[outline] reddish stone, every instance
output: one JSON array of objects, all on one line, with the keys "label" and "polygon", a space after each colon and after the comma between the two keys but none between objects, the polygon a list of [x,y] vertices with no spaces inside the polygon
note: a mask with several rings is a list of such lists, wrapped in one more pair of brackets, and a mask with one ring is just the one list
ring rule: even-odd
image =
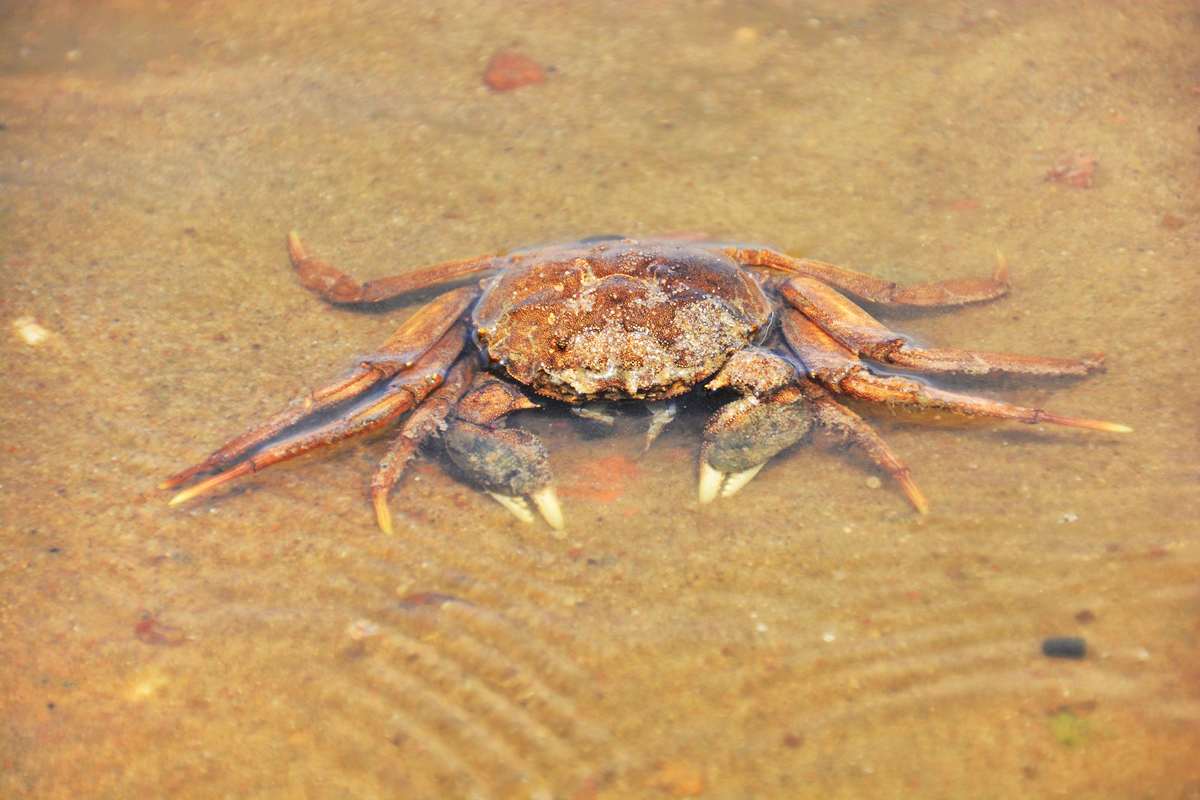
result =
[{"label": "reddish stone", "polygon": [[497,92],[510,91],[528,85],[542,83],[545,79],[545,71],[541,65],[524,55],[510,51],[499,51],[492,56],[485,70],[484,83],[490,88]]},{"label": "reddish stone", "polygon": [[163,624],[151,615],[145,613],[134,627],[134,632],[137,639],[143,643],[155,646],[165,646],[172,647],[184,644],[186,640],[184,633],[179,629],[173,626]]},{"label": "reddish stone", "polygon": [[1064,184],[1076,188],[1084,189],[1091,188],[1093,184],[1094,175],[1098,162],[1094,155],[1078,153],[1061,160],[1045,174],[1045,180]]}]

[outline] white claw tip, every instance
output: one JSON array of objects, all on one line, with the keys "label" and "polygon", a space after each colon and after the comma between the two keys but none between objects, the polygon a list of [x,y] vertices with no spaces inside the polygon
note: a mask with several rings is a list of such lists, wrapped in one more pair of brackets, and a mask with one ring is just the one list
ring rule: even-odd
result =
[{"label": "white claw tip", "polygon": [[730,474],[727,479],[721,492],[722,497],[730,497],[734,495],[739,491],[755,477],[765,464],[758,464],[748,469],[735,473]]},{"label": "white claw tip", "polygon": [[525,523],[532,523],[534,519],[532,514],[524,498],[504,495],[494,492],[488,491],[489,495],[508,510],[521,521]]},{"label": "white claw tip", "polygon": [[707,504],[715,500],[725,479],[725,474],[715,469],[702,457],[700,463],[700,474],[698,492],[698,496],[700,504]]},{"label": "white claw tip", "polygon": [[554,531],[561,531],[566,527],[561,506],[553,487],[547,486],[530,496],[540,513]]}]

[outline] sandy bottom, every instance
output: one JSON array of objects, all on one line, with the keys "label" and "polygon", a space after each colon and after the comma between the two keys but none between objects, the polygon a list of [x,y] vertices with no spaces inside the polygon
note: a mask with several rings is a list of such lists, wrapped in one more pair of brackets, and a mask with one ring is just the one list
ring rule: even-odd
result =
[{"label": "sandy bottom", "polygon": [[[273,0],[172,4],[11,4],[0,19],[0,430],[0,797],[210,797],[565,798],[678,797],[1195,797],[1200,795],[1200,447],[1197,440],[1200,255],[1200,21],[1193,3],[866,3],[554,4],[360,2],[333,12]],[[696,399],[643,458],[644,417],[631,411],[605,436],[556,409],[521,420],[547,442],[569,521],[565,541],[515,519],[425,455],[393,495],[397,534],[377,531],[364,491],[386,441],[364,440],[253,476],[212,496],[172,509],[157,482],[368,352],[428,295],[372,313],[327,307],[296,284],[282,247],[288,229],[302,230],[313,250],[365,279],[451,258],[591,234],[702,231],[723,239],[764,243],[909,282],[988,273],[1000,248],[1013,266],[1009,298],[949,313],[880,313],[899,330],[940,345],[1061,355],[1106,351],[1108,371],[1080,381],[965,383],[986,395],[1134,425],[1134,436],[918,418],[857,405],[911,466],[934,510],[918,519],[894,486],[859,455],[822,439],[777,458],[735,499],[698,506],[695,453],[710,402]],[[494,93],[481,80],[490,56],[513,48],[552,68],[543,84]],[[1039,643],[1050,635],[1086,637],[1086,660],[1048,660]]]}]

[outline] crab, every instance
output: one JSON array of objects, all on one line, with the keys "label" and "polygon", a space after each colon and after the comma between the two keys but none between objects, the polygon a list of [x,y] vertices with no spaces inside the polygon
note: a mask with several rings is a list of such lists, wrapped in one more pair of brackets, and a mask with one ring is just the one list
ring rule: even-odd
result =
[{"label": "crab", "polygon": [[1117,423],[1067,416],[933,387],[910,374],[1081,376],[1102,367],[1103,355],[1063,358],[924,347],[884,326],[846,295],[880,306],[937,307],[990,301],[1008,292],[1007,267],[1001,255],[992,276],[902,285],[858,271],[769,249],[688,239],[601,237],[434,265],[363,283],[311,255],[293,231],[286,244],[300,283],[331,304],[357,306],[374,304],[441,284],[470,282],[443,293],[411,315],[382,346],[338,380],[304,394],[275,416],[224,444],[207,458],[165,480],[162,489],[182,489],[169,502],[175,506],[249,474],[358,434],[381,429],[408,413],[374,476],[370,492],[378,524],[385,533],[394,530],[387,498],[424,441],[440,437],[455,468],[524,522],[534,521],[531,503],[555,532],[565,527],[545,448],[535,435],[505,423],[510,413],[540,407],[529,394],[564,403],[587,415],[597,402],[643,401],[656,407],[646,446],[673,415],[672,399],[702,387],[736,394],[708,419],[699,453],[698,500],[702,504],[738,493],[771,458],[805,438],[816,424],[841,433],[894,479],[918,514],[930,507],[907,467],[863,418],[841,402],[840,397],[1033,424],[1044,423],[1115,433],[1132,430]]}]

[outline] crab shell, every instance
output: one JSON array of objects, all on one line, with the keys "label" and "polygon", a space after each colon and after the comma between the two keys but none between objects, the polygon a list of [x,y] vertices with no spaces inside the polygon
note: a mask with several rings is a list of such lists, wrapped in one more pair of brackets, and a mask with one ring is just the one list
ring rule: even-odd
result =
[{"label": "crab shell", "polygon": [[772,305],[753,276],[728,257],[681,243],[622,241],[582,243],[538,251],[538,258],[524,262],[520,254],[511,257],[511,265],[487,282],[472,317],[479,348],[514,379],[542,395],[573,404],[596,399],[631,399],[656,400],[684,394],[721,368],[732,354],[760,340],[770,328]]}]

